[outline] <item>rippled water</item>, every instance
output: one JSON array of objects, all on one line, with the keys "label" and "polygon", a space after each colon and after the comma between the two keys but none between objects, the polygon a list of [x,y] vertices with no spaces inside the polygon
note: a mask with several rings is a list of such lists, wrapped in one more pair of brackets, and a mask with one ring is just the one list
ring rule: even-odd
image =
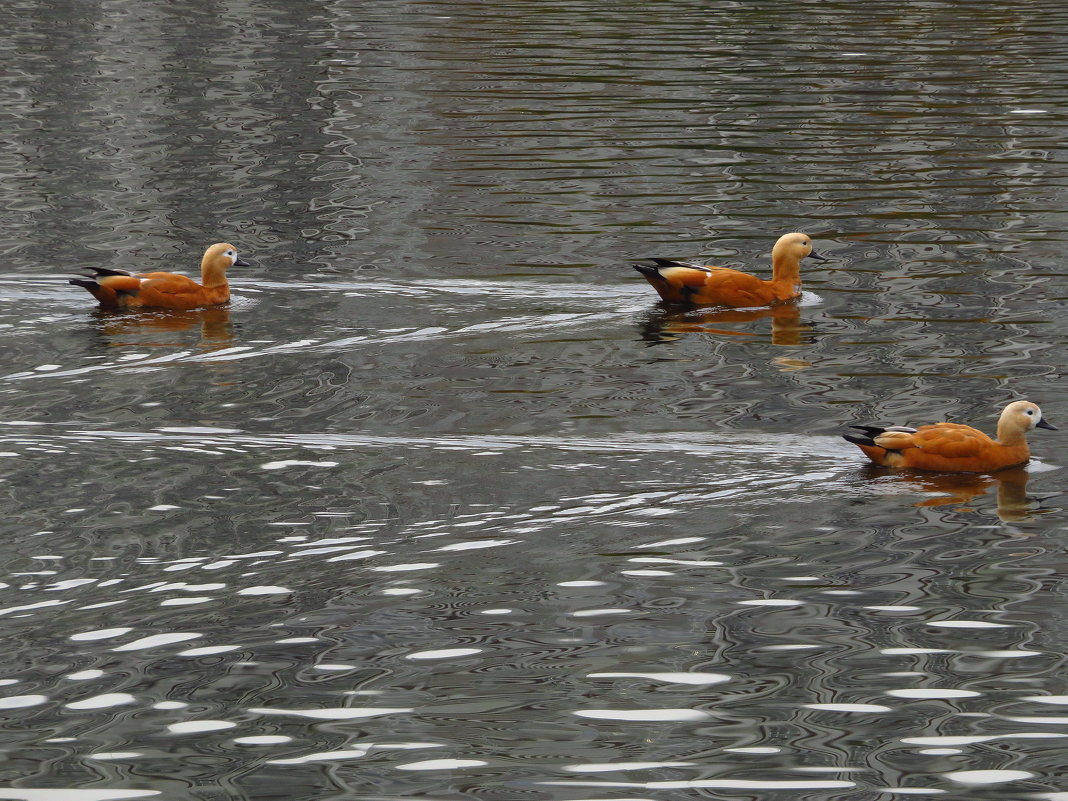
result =
[{"label": "rippled water", "polygon": [[[4,735],[0,799],[360,799],[584,800],[982,798],[1068,800],[1063,448],[1068,422],[1064,249],[1068,216],[1067,10],[1049,0],[970,3],[537,2],[107,1],[57,5],[16,1],[1,8],[0,250],[8,278],[0,302],[0,485],[7,520],[0,586],[0,721]],[[894,475],[870,469],[839,433],[851,423],[963,420],[991,430],[1001,405],[1031,397],[1062,432],[1034,432],[1032,464],[992,476]],[[805,266],[805,297],[795,309],[679,312],[662,308],[628,261],[662,255],[765,269],[774,238],[800,228],[833,260]],[[205,244],[232,240],[253,267],[234,269],[232,307],[175,314],[104,315],[66,278],[84,264],[192,271]]]}]

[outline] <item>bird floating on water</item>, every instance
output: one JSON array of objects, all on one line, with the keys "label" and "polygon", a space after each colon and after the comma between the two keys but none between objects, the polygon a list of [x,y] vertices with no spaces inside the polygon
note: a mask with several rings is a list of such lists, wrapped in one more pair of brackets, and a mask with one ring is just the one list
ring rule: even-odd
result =
[{"label": "bird floating on water", "polygon": [[1057,429],[1044,420],[1039,405],[1022,399],[1008,404],[1001,413],[998,423],[996,440],[970,426],[945,422],[913,428],[898,426],[851,426],[864,433],[843,435],[846,440],[857,445],[874,464],[887,467],[950,472],[991,472],[1026,463],[1031,458],[1025,435],[1034,428]]},{"label": "bird floating on water", "polygon": [[803,233],[795,232],[783,235],[777,241],[772,251],[772,279],[768,280],[734,269],[656,258],[633,264],[634,268],[644,276],[665,302],[692,305],[718,305],[732,307],[757,307],[786,302],[801,296],[800,261],[807,257],[822,261],[827,259],[813,251],[810,237]]},{"label": "bird floating on water", "polygon": [[100,302],[102,308],[117,310],[142,309],[163,309],[184,310],[224,304],[231,298],[225,271],[232,266],[251,266],[239,258],[235,247],[227,243],[216,243],[207,248],[201,262],[201,284],[184,275],[166,272],[136,273],[124,270],[96,267],[87,267],[94,275],[90,277],[70,279],[70,283],[85,288]]}]

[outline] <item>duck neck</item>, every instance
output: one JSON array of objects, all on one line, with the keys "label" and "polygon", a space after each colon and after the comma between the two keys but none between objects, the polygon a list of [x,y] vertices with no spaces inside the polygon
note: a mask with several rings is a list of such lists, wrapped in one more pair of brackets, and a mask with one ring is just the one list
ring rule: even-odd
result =
[{"label": "duck neck", "polygon": [[997,431],[997,439],[1000,444],[1007,447],[1017,447],[1022,446],[1026,449],[1026,432],[1020,429],[1019,425],[1014,425],[1010,420],[999,420]]},{"label": "duck neck", "polygon": [[791,254],[783,255],[773,254],[772,281],[775,287],[776,296],[782,299],[794,298],[801,294],[800,261]]},{"label": "duck neck", "polygon": [[202,285],[208,288],[227,286],[227,282],[225,269],[220,267],[217,264],[204,260],[201,265]]}]

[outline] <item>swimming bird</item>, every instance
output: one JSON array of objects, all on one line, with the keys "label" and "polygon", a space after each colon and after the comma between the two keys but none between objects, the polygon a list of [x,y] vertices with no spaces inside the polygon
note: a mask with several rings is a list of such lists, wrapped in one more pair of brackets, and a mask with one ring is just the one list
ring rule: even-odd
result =
[{"label": "swimming bird", "polygon": [[801,296],[800,261],[806,257],[821,260],[827,259],[813,251],[810,237],[802,232],[787,233],[778,239],[772,250],[772,279],[768,280],[734,269],[656,258],[633,264],[666,302],[693,305],[719,305],[733,307],[759,307],[793,300]]},{"label": "swimming bird", "polygon": [[1057,429],[1044,420],[1038,404],[1022,400],[1009,403],[1001,413],[998,423],[996,440],[970,426],[945,422],[913,428],[898,426],[850,426],[864,433],[843,435],[846,440],[858,446],[872,462],[880,466],[949,472],[991,472],[1026,463],[1031,457],[1025,435],[1034,428]]},{"label": "swimming bird", "polygon": [[227,243],[216,243],[207,248],[201,262],[201,284],[186,276],[167,272],[138,273],[117,269],[94,267],[87,268],[95,275],[85,278],[70,279],[70,283],[85,288],[107,309],[136,309],[147,308],[185,310],[227,303],[230,295],[225,271],[232,266],[251,266],[238,257],[236,247]]}]

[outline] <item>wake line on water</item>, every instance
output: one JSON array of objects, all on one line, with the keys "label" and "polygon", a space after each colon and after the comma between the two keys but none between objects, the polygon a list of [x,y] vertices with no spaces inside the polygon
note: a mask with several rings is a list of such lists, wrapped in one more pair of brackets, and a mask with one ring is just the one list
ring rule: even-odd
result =
[{"label": "wake line on water", "polygon": [[302,291],[323,293],[342,292],[348,297],[373,296],[382,294],[423,298],[437,295],[473,297],[477,299],[491,297],[497,300],[504,298],[516,300],[569,300],[580,299],[630,301],[639,296],[647,302],[651,300],[647,288],[632,281],[625,284],[595,284],[524,281],[491,281],[472,279],[428,279],[418,284],[383,281],[318,283],[314,282],[279,282],[263,281],[230,283],[236,293],[243,288],[268,291]]},{"label": "wake line on water", "polygon": [[317,451],[375,449],[436,449],[471,452],[533,450],[615,454],[632,453],[666,453],[722,459],[752,456],[762,458],[836,460],[855,455],[852,447],[835,437],[779,434],[680,432],[648,434],[614,434],[605,438],[482,434],[424,437],[321,433],[274,434],[258,435],[238,430],[194,427],[168,427],[142,432],[103,430],[82,430],[42,434],[41,428],[51,428],[51,424],[8,422],[8,426],[28,426],[25,434],[0,434],[0,443],[41,442],[117,442],[138,445],[184,445],[193,447],[304,448]]},{"label": "wake line on water", "polygon": [[[542,334],[583,327],[594,323],[617,322],[649,309],[655,301],[644,287],[635,287],[633,283],[604,285],[547,283],[526,281],[493,282],[477,280],[454,279],[416,284],[377,281],[362,283],[249,282],[244,286],[256,292],[291,291],[340,292],[346,296],[383,295],[410,297],[463,297],[479,303],[489,297],[497,304],[502,300],[572,302],[608,304],[603,311],[562,312],[536,315],[518,315],[462,326],[436,325],[386,331],[325,340],[310,338],[258,347],[239,345],[204,352],[186,349],[159,356],[104,362],[66,369],[26,370],[2,376],[0,380],[17,381],[35,379],[73,377],[105,371],[154,371],[176,364],[208,364],[299,353],[341,351],[363,346],[368,347],[463,338],[491,333]],[[818,295],[806,291],[798,305],[805,307],[820,303]],[[449,306],[443,313],[462,313],[454,306]],[[242,284],[235,284],[235,291],[239,292]],[[242,298],[236,297],[234,302],[239,306]]]},{"label": "wake line on water", "polygon": [[[165,355],[105,362],[67,369],[29,370],[3,376],[1,380],[15,381],[32,379],[72,377],[105,371],[148,371],[179,363],[217,363],[297,353],[342,351],[362,346],[375,346],[455,339],[492,333],[531,334],[548,333],[628,318],[648,307],[648,298],[635,299],[630,292],[605,295],[605,288],[592,286],[524,284],[500,284],[488,285],[484,282],[452,282],[433,285],[433,292],[448,292],[481,300],[491,291],[495,299],[512,291],[512,298],[575,300],[574,288],[582,298],[610,303],[611,307],[601,311],[564,312],[536,315],[515,315],[491,321],[459,326],[436,325],[351,336],[328,340],[308,339],[280,343],[257,348],[240,345],[204,352],[187,349]],[[375,289],[397,295],[404,287],[396,285],[376,285]],[[405,287],[419,293],[431,292],[420,287]],[[550,291],[531,291],[543,288]],[[452,307],[451,313],[460,312]]]},{"label": "wake line on water", "polygon": [[[235,453],[253,454],[262,461],[247,468],[251,472],[280,470],[321,471],[343,469],[346,453],[365,451],[449,451],[451,457],[501,458],[507,453],[548,470],[555,466],[533,458],[534,454],[555,453],[582,454],[581,465],[606,465],[611,458],[648,453],[651,470],[627,468],[609,490],[557,498],[551,509],[540,512],[532,509],[519,515],[510,503],[464,520],[483,520],[480,532],[501,530],[502,536],[528,536],[533,532],[591,519],[619,518],[623,525],[638,525],[633,521],[647,519],[649,507],[657,508],[657,516],[707,504],[740,503],[751,509],[779,503],[786,491],[794,504],[822,498],[830,487],[842,485],[853,457],[845,443],[828,436],[719,434],[715,433],[627,434],[598,437],[479,435],[433,436],[424,437],[318,433],[255,435],[237,430],[194,427],[168,427],[149,431],[77,430],[41,434],[54,425],[24,423],[24,432],[0,434],[2,456],[17,457],[18,446],[29,446],[55,457],[102,447],[112,454],[118,448],[143,457],[174,451],[211,458],[233,458]],[[510,513],[507,519],[496,520],[502,508]],[[425,534],[434,529],[419,528]]]}]

